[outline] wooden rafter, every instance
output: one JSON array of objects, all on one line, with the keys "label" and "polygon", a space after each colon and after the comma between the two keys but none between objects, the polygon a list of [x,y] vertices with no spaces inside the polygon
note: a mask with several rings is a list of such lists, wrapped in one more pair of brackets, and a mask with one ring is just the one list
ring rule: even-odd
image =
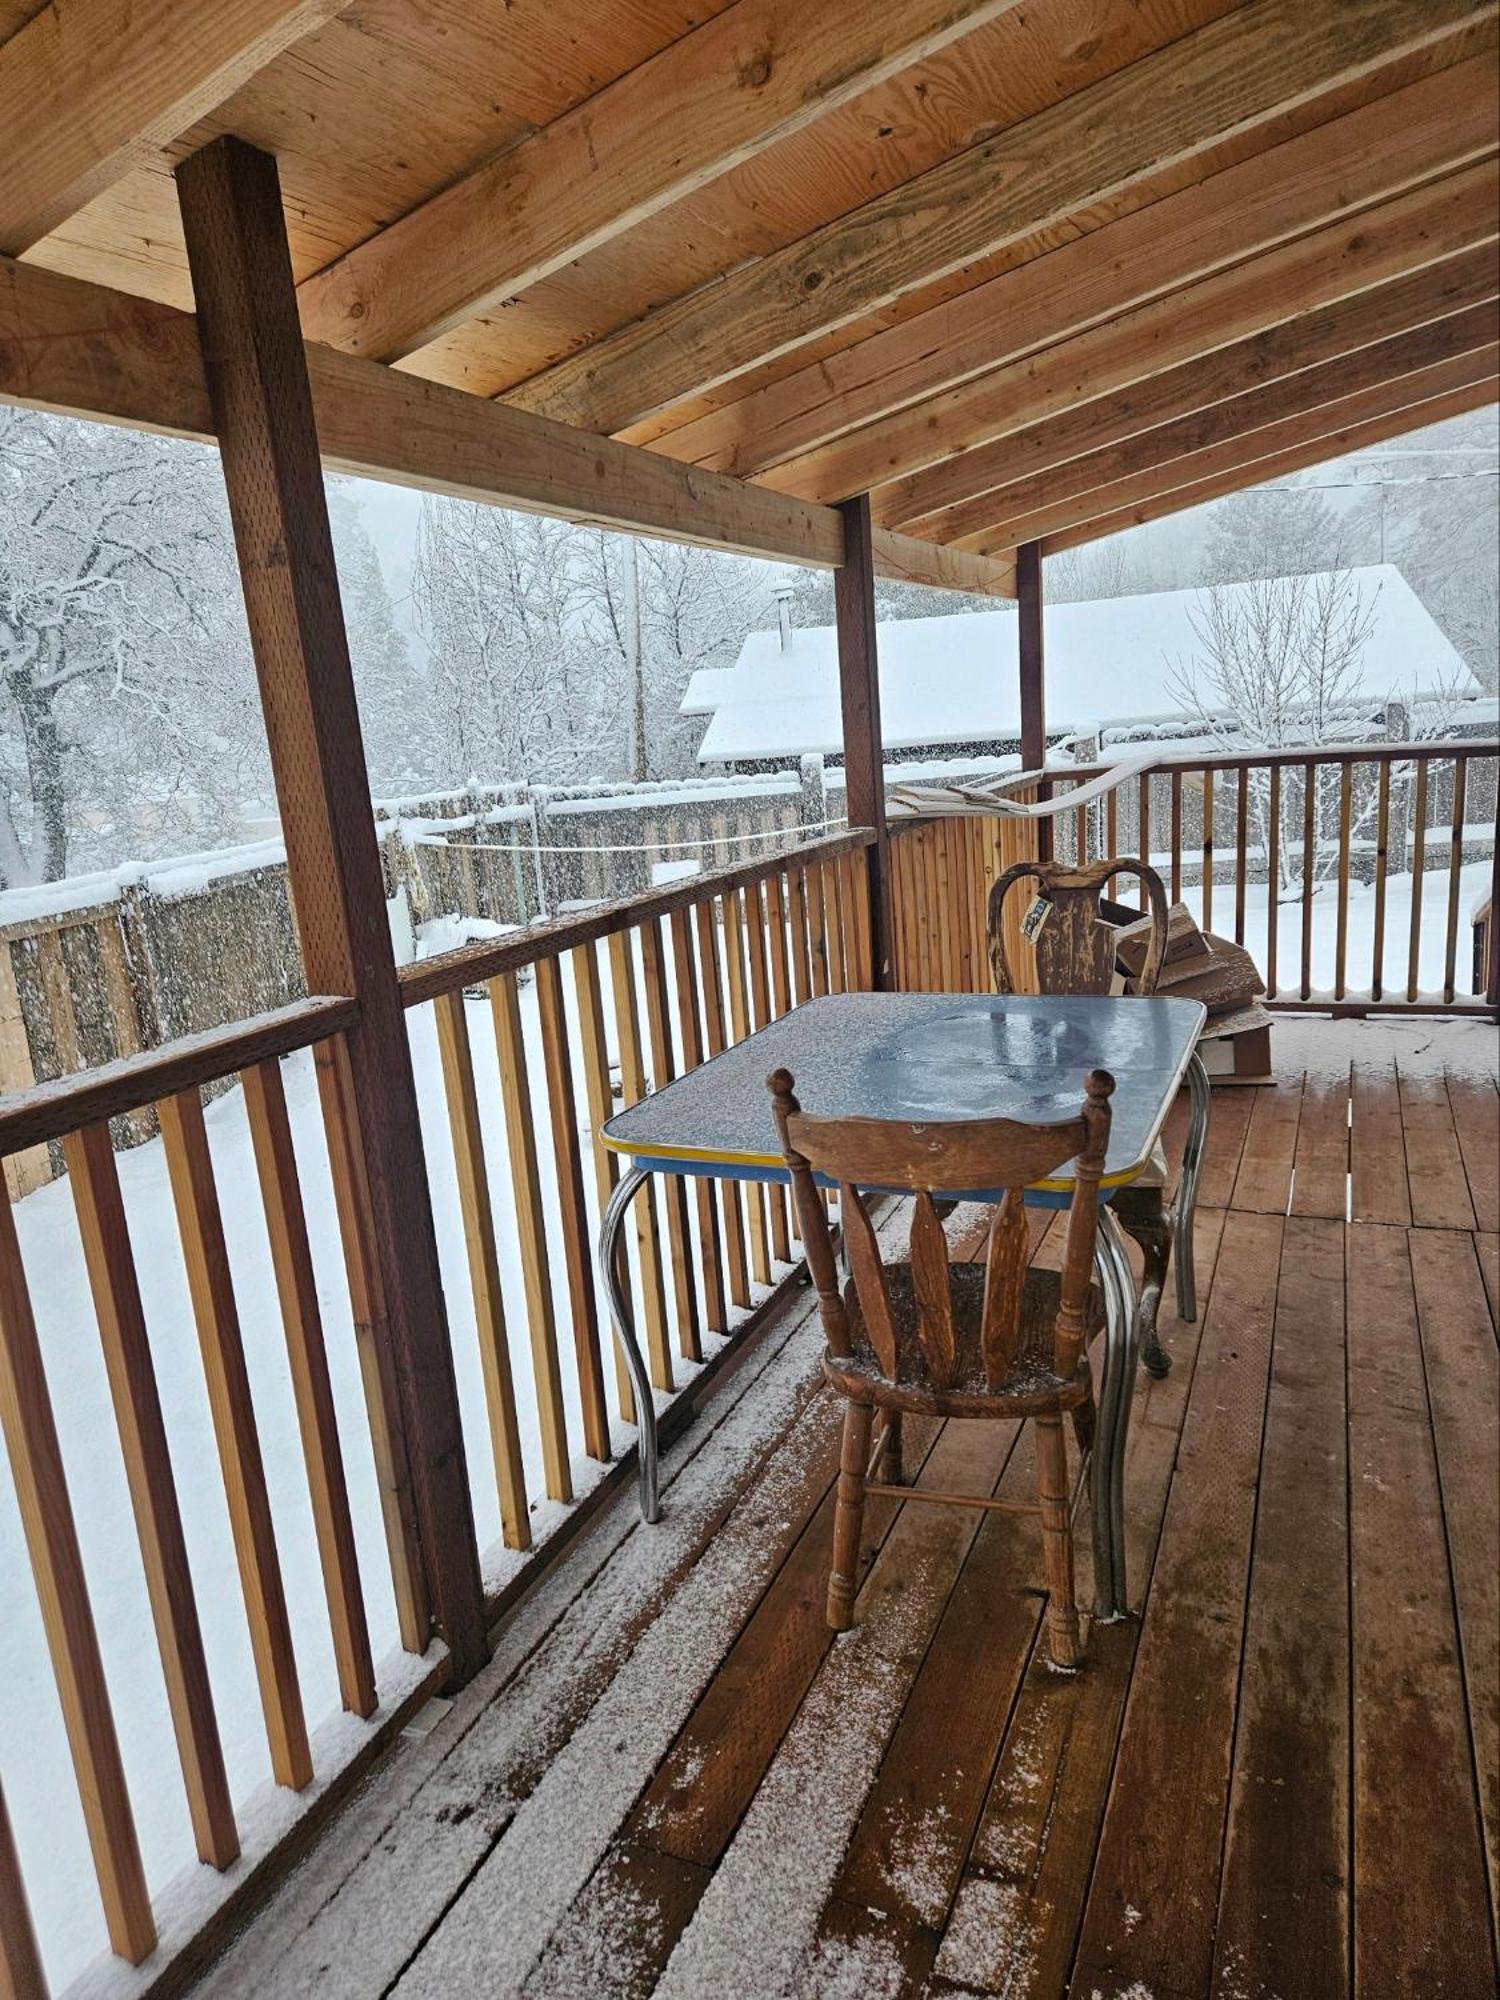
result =
[{"label": "wooden rafter", "polygon": [[1494,308],[1487,311],[1491,339],[1447,360],[1388,377],[1365,390],[1322,402],[1306,413],[1242,431],[1211,447],[1163,459],[1028,515],[1001,520],[981,538],[986,548],[1003,554],[1028,541],[1046,542],[1102,515],[1112,515],[1141,502],[1155,502],[1169,493],[1237,472],[1243,484],[1258,484],[1259,466],[1327,437],[1341,435],[1366,422],[1494,380],[1500,355]]},{"label": "wooden rafter", "polygon": [[5,164],[0,177],[0,250],[15,255],[34,244],[136,164],[189,128],[289,45],[336,14],[348,0],[54,0],[0,47],[0,132]]},{"label": "wooden rafter", "polygon": [[[904,420],[884,435],[876,516],[884,525],[903,526],[1063,457],[1072,456],[1064,423],[1089,424],[1074,406],[1109,395],[1120,436],[1402,331],[1494,296],[1494,199],[1482,186],[1468,191],[1456,211],[1439,196],[1426,197],[1398,222],[1390,204],[1368,228],[1359,223],[1311,237],[977,381],[926,406],[931,427],[926,433]],[[1196,403],[1176,399],[1183,382],[1161,379],[1191,367]],[[833,468],[825,464],[819,477],[792,477],[792,490],[833,480]],[[852,451],[832,446],[840,476],[851,467]],[[1033,458],[1006,442],[1025,430]],[[933,435],[943,438],[945,453],[934,451]]]},{"label": "wooden rafter", "polygon": [[1114,317],[1163,294],[1493,152],[1500,143],[1500,106],[1492,92],[1493,61],[1475,57],[1355,109],[1085,235],[651,439],[654,451],[749,478],[917,401]]},{"label": "wooden rafter", "polygon": [[[307,363],[324,463],[339,471],[634,532],[803,564],[837,566],[843,556],[843,523],[837,512],[669,461],[651,452],[587,434],[372,362],[307,343]],[[215,433],[193,315],[0,257],[0,400],[205,440]],[[1013,593],[1013,567],[885,531],[875,538],[878,573],[906,581],[1007,596]]]},{"label": "wooden rafter", "polygon": [[301,285],[298,304],[307,337],[379,360],[403,358],[475,313],[490,309],[578,257],[1017,4],[1015,0],[866,0],[857,8],[810,0],[738,0],[538,132],[445,189]]},{"label": "wooden rafter", "polygon": [[[1053,533],[1068,522],[1099,511],[1092,501],[1098,490],[1156,472],[1160,467],[1187,468],[1203,454],[1290,423],[1312,423],[1324,408],[1427,369],[1458,363],[1471,367],[1473,354],[1500,339],[1500,309],[1493,300],[1298,372],[1059,464],[929,518],[923,530],[936,540],[984,551]],[[1184,481],[1196,475],[1184,469]]]},{"label": "wooden rafter", "polygon": [[1500,382],[1493,376],[1421,403],[1411,404],[1398,392],[1389,410],[1363,422],[1306,442],[1273,457],[1256,460],[1252,468],[1237,467],[1191,485],[1169,489],[1155,497],[1099,517],[1042,542],[1043,554],[1051,555],[1220,498],[1249,486],[1261,485],[1495,402]]},{"label": "wooden rafter", "polygon": [[1495,0],[1365,0],[1354,10],[1341,0],[1254,0],[784,248],[654,312],[511,390],[506,399],[521,407],[611,433],[847,322],[1223,140],[1493,13]]}]

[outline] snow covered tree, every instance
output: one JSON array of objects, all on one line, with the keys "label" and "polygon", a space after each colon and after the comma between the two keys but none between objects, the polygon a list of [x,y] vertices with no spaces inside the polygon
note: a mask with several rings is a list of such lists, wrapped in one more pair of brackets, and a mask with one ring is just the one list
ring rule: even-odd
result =
[{"label": "snow covered tree", "polygon": [[377,552],[361,518],[359,504],[342,481],[330,481],[327,491],[342,603],[356,687],[367,766],[373,797],[396,796],[429,783],[432,760],[429,689],[425,677],[416,670],[406,638],[399,628]]},{"label": "snow covered tree", "polygon": [[1133,543],[1129,532],[1071,549],[1045,559],[1045,593],[1047,600],[1058,603],[1096,600],[1145,593],[1157,587],[1148,558]]},{"label": "snow covered tree", "polygon": [[1215,503],[1211,511],[1203,569],[1204,579],[1209,584],[1268,579],[1335,570],[1344,561],[1346,537],[1337,515],[1313,487],[1268,487],[1239,492]]},{"label": "snow covered tree", "polygon": [[0,411],[0,866],[6,885],[58,879],[73,865],[99,865],[238,834],[241,803],[265,788],[265,749],[218,459],[204,447],[18,410]]}]

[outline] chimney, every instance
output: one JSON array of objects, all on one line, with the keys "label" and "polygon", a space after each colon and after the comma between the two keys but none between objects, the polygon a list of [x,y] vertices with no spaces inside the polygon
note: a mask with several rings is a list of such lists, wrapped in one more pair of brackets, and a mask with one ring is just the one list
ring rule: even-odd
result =
[{"label": "chimney", "polygon": [[792,595],[792,588],[789,584],[776,587],[774,593],[777,609],[777,617],[780,642],[780,649],[783,654],[791,649],[791,620],[790,611]]}]

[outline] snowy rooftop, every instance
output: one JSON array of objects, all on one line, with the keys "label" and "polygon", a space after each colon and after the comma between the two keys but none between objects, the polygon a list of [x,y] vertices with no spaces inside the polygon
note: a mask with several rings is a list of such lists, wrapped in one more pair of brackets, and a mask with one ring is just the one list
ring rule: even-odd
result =
[{"label": "snowy rooftop", "polygon": [[[1172,665],[1202,651],[1193,623],[1207,593],[1192,589],[1048,606],[1046,626],[1047,716],[1049,731],[1082,731],[1122,723],[1173,718],[1183,711],[1167,685]],[[884,623],[879,627],[882,733],[888,748],[1016,738],[1020,727],[1016,612],[1008,609]],[[835,629],[823,627],[795,631],[785,652],[775,630],[749,634],[734,668],[701,670],[693,676],[680,708],[684,714],[710,714],[699,762],[779,758],[842,749]],[[1374,615],[1361,663],[1358,693],[1375,701],[1445,688],[1478,693],[1468,669],[1395,565],[1354,570],[1355,584]]]}]

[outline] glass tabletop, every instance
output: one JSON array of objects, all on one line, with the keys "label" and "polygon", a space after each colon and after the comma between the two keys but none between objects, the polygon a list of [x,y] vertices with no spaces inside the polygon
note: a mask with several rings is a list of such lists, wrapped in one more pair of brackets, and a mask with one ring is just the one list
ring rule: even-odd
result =
[{"label": "glass tabletop", "polygon": [[[791,1071],[803,1109],[822,1116],[930,1120],[1002,1117],[1044,1123],[1077,1114],[1088,1069],[1105,1067],[1117,1080],[1104,1185],[1127,1183],[1145,1167],[1186,1070],[1206,1014],[1199,1001],[1168,998],[859,994],[815,998],[607,1121],[602,1143],[657,1170],[760,1178],[782,1166],[766,1078],[777,1067]],[[1064,1190],[1072,1181],[1065,1168],[1041,1186]]]}]

